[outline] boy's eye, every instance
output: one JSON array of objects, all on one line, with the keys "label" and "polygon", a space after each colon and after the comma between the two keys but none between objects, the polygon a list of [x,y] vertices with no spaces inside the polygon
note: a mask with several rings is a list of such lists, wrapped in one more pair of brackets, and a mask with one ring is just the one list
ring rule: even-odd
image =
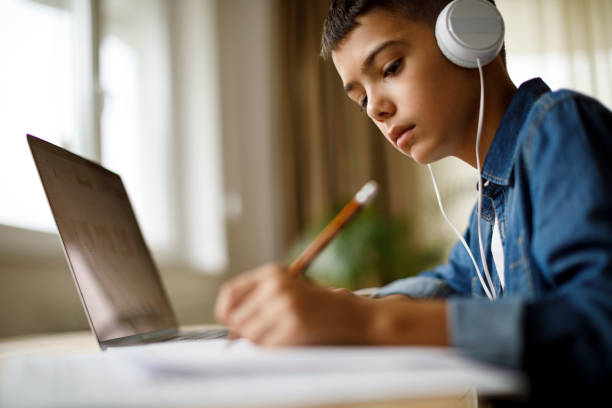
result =
[{"label": "boy's eye", "polygon": [[384,71],[383,75],[386,79],[386,77],[393,74],[397,72],[401,64],[402,60],[401,58],[400,58],[396,60]]},{"label": "boy's eye", "polygon": [[367,103],[368,99],[366,95],[361,101],[360,103],[360,107],[362,111],[365,111],[367,108]]}]

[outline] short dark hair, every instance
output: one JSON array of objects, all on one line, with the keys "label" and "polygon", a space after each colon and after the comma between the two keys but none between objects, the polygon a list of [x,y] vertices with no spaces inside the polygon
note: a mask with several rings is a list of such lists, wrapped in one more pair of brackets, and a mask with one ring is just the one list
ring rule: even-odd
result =
[{"label": "short dark hair", "polygon": [[[321,56],[327,59],[338,44],[359,24],[355,21],[358,17],[376,9],[388,11],[395,14],[399,14],[408,19],[427,23],[434,28],[437,17],[442,10],[451,0],[333,0],[330,5],[329,10],[324,22],[321,46]],[[505,65],[505,49],[502,49],[501,53]],[[495,0],[487,0],[489,1],[495,5]]]}]

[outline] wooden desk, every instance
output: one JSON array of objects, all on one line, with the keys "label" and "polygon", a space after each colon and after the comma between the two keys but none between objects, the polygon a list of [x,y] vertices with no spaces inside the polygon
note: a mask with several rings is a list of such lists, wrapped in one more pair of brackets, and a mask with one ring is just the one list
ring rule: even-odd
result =
[{"label": "wooden desk", "polygon": [[[100,353],[97,343],[90,332],[76,332],[72,333],[54,334],[32,336],[25,336],[0,340],[0,393],[3,386],[4,364],[7,359],[16,356],[49,356],[53,357],[95,354]],[[486,401],[478,398],[474,393],[468,393],[464,395],[452,396],[406,398],[386,400],[384,395],[374,401],[348,402],[319,405],[311,405],[305,404],[304,406],[315,406],[323,408],[334,408],[355,407],[359,408],[372,407],[381,408],[414,407],[430,408],[445,407],[453,407],[462,408],[466,407],[487,406]],[[30,392],[29,387],[36,384],[24,384],[23,392]],[[253,401],[248,406],[258,407],[258,401]],[[171,406],[186,406],[178,401]],[[0,394],[0,406],[4,406],[2,395]],[[92,406],[98,406],[93,398],[91,402]],[[236,406],[245,406],[244,401]],[[203,402],[202,407],[208,406]]]}]

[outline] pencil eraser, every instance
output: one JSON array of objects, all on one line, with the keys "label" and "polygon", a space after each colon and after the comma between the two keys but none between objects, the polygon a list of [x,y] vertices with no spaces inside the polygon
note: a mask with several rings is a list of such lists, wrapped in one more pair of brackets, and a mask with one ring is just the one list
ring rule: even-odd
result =
[{"label": "pencil eraser", "polygon": [[356,194],[355,198],[358,203],[362,205],[368,204],[376,195],[378,190],[378,184],[373,180],[366,183]]}]

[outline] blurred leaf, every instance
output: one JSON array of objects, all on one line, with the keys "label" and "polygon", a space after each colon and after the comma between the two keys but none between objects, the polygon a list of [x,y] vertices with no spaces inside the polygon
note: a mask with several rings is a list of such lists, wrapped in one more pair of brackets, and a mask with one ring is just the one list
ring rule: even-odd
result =
[{"label": "blurred leaf", "polygon": [[[408,219],[400,218],[392,218],[382,212],[378,206],[373,204],[355,217],[312,262],[307,271],[309,277],[322,285],[355,289],[363,287],[383,285],[397,279],[414,275],[439,263],[442,258],[442,247],[423,250],[411,247],[410,242],[414,240],[414,232]],[[290,259],[295,259],[299,254],[334,217],[342,207],[336,205],[321,221],[314,224],[298,241],[289,253]]]}]

